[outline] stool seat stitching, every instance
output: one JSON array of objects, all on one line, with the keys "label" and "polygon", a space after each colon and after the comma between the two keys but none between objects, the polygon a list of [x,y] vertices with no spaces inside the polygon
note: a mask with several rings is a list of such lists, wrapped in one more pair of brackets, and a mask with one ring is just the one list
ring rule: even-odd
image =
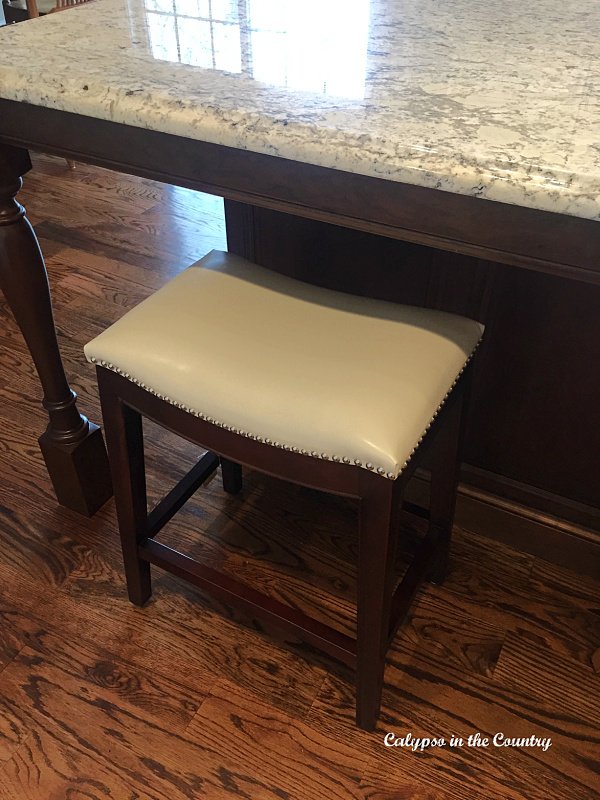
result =
[{"label": "stool seat stitching", "polygon": [[[308,449],[300,449],[301,454],[310,456],[317,459],[335,462],[350,463],[369,471],[375,472],[390,480],[395,480],[401,475],[408,465],[411,458],[418,448],[463,373],[473,358],[483,338],[481,337],[466,360],[418,439],[415,443],[407,459],[396,472],[388,471],[383,467],[375,465],[370,462],[364,463],[359,459],[352,459],[347,456],[331,455]],[[196,409],[188,408],[174,400],[164,396],[138,380],[134,376],[125,373],[119,368],[112,364],[89,356],[88,361],[116,373],[129,380],[151,394],[168,403],[182,409],[186,412],[207,422],[236,434],[276,448],[298,452],[298,448],[275,442],[258,434],[237,429],[211,417],[206,416],[203,412]]]}]

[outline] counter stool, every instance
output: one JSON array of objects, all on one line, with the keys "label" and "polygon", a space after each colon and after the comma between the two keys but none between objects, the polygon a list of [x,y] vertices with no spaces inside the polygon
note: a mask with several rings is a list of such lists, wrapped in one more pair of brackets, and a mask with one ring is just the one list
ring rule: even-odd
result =
[{"label": "counter stool", "polygon": [[[166,285],[85,346],[87,359],[96,364],[129,596],[133,603],[142,606],[151,595],[150,564],[156,565],[195,584],[219,599],[311,644],[356,669],[356,724],[372,730],[379,714],[385,657],[389,644],[422,579],[443,579],[454,512],[462,406],[468,364],[484,330],[478,322],[443,312],[383,302],[319,288],[263,269],[235,255],[214,251]],[[204,481],[220,466],[225,492],[236,493],[242,486],[241,465],[311,488],[359,499],[360,512],[356,640],[153,539],[156,534]],[[208,449],[191,471],[148,515],[147,511],[141,416]],[[397,586],[393,568],[402,491],[428,443],[433,456],[429,529],[402,581]]]}]

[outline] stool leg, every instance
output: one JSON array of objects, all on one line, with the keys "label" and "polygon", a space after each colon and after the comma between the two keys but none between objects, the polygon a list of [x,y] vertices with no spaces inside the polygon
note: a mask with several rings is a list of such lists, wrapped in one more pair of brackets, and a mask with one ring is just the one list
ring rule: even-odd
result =
[{"label": "stool leg", "polygon": [[450,399],[451,406],[446,410],[444,422],[433,445],[432,452],[433,460],[431,470],[430,503],[430,518],[429,525],[430,531],[437,531],[439,539],[435,563],[427,578],[433,584],[442,584],[447,574],[452,528],[454,519],[460,466],[461,443],[463,436],[463,406],[464,388],[457,386],[457,394]]},{"label": "stool leg", "polygon": [[357,725],[364,730],[373,730],[379,716],[386,654],[388,647],[396,527],[398,502],[394,482],[368,474],[365,478],[370,478],[368,490],[361,497],[359,543],[357,610],[357,639],[356,716]]},{"label": "stool leg", "polygon": [[233,495],[238,493],[242,488],[242,469],[240,465],[221,457],[220,460],[222,475],[223,487],[225,492]]},{"label": "stool leg", "polygon": [[133,604],[141,606],[151,597],[151,583],[150,564],[138,557],[138,543],[147,539],[147,500],[144,461],[142,418],[138,412],[122,403],[112,385],[117,377],[107,370],[97,368],[98,382],[114,490],[114,494],[129,598]]}]

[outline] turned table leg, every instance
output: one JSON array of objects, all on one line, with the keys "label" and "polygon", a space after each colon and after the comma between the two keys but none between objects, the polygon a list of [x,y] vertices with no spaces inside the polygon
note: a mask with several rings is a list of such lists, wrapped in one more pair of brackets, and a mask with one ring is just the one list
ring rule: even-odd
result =
[{"label": "turned table leg", "polygon": [[32,168],[27,150],[0,144],[0,288],[3,292],[23,335],[35,365],[43,391],[43,405],[49,416],[49,425],[38,441],[59,503],[83,514],[93,515],[112,494],[108,461],[101,430],[79,413],[76,404],[76,395],[69,387],[59,351],[54,324],[49,287],[44,261],[36,236],[16,196],[22,185],[22,176]]}]

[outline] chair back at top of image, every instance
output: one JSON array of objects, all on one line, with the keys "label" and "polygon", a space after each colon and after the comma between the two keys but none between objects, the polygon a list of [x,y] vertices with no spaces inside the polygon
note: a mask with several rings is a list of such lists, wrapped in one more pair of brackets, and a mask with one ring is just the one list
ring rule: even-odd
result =
[{"label": "chair back at top of image", "polygon": [[26,0],[28,15],[30,19],[38,17],[41,15],[63,10],[86,3],[92,0]]}]

